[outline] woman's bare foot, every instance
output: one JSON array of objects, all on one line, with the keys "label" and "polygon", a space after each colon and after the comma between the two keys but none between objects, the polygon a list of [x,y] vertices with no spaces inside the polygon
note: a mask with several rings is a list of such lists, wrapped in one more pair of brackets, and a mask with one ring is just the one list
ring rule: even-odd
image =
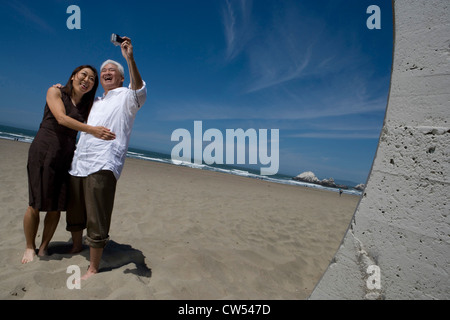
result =
[{"label": "woman's bare foot", "polygon": [[35,249],[27,248],[25,251],[21,262],[23,263],[21,264],[25,264],[30,262],[33,261],[34,257],[36,256]]},{"label": "woman's bare foot", "polygon": [[80,231],[73,231],[71,232],[72,236],[72,247],[70,251],[68,252],[71,254],[75,254],[81,252],[83,248],[83,244],[82,237],[83,232],[82,230]]},{"label": "woman's bare foot", "polygon": [[82,244],[81,246],[73,245],[71,249],[70,249],[68,253],[71,254],[76,254],[82,251]]},{"label": "woman's bare foot", "polygon": [[48,252],[47,248],[40,248],[38,252],[38,256],[41,257],[43,257],[48,256]]}]

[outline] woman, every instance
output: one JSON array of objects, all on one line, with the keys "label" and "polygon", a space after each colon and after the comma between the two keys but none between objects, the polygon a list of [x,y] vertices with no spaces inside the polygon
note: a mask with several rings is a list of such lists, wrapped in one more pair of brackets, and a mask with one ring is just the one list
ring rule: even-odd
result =
[{"label": "woman", "polygon": [[95,127],[85,124],[94,100],[99,81],[96,69],[88,65],[83,65],[73,71],[65,87],[60,88],[50,87],[47,92],[44,114],[39,130],[30,147],[27,167],[29,191],[29,206],[26,211],[23,222],[26,241],[26,249],[22,259],[22,263],[27,263],[33,260],[36,254],[36,248],[35,241],[40,219],[39,215],[40,211],[46,211],[42,241],[38,253],[39,257],[45,255],[50,241],[57,227],[60,217],[60,212],[66,210],[66,184],[70,167],[76,144],[76,138],[78,131],[83,131],[105,140],[111,140],[116,137],[109,129],[99,126]]}]

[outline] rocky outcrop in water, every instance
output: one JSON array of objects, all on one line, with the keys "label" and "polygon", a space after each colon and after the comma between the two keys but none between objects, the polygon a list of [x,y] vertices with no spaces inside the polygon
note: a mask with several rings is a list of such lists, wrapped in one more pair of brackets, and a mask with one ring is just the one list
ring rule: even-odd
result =
[{"label": "rocky outcrop in water", "polygon": [[301,173],[297,176],[292,178],[294,180],[303,182],[312,183],[328,187],[346,189],[348,189],[348,186],[344,185],[336,184],[333,178],[325,179],[321,180],[317,178],[313,172],[309,171]]}]

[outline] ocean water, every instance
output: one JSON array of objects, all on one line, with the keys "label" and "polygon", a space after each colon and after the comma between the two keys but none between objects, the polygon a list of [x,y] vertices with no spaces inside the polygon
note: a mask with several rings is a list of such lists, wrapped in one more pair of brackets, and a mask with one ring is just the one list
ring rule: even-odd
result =
[{"label": "ocean water", "polygon": [[[143,150],[130,147],[127,153],[127,157],[149,161],[165,163],[173,165],[189,167],[194,169],[214,171],[256,179],[258,179],[276,183],[313,188],[337,192],[340,190],[336,188],[327,187],[315,184],[297,181],[293,180],[291,176],[281,174],[277,174],[272,176],[264,176],[259,174],[259,170],[255,170],[239,167],[227,165],[215,165],[197,164],[185,161],[172,160],[170,155],[147,150]],[[1,125],[0,126],[0,139],[4,139],[29,143],[31,143],[36,135],[37,131],[30,130]],[[361,195],[361,191],[354,189],[349,186],[349,189],[344,189],[342,193],[356,195]]]}]

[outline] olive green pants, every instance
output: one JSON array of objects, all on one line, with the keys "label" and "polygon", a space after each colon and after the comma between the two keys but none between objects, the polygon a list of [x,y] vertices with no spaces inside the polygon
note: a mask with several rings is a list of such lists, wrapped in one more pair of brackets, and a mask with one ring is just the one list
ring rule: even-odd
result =
[{"label": "olive green pants", "polygon": [[86,177],[79,177],[71,176],[69,184],[69,199],[66,216],[66,230],[73,232],[80,231],[87,229],[86,242],[90,247],[97,248],[104,248],[109,238],[109,233],[117,181],[113,173],[108,170],[102,170]]}]

